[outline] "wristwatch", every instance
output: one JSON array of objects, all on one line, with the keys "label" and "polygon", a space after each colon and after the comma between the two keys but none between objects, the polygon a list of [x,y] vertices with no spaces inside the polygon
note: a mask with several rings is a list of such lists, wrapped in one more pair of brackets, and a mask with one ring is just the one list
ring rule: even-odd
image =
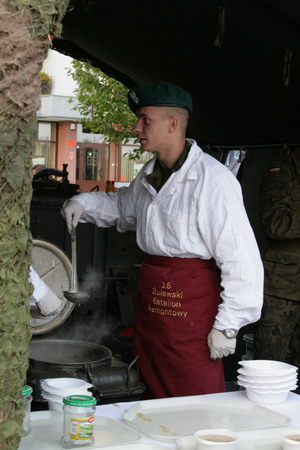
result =
[{"label": "wristwatch", "polygon": [[220,330],[228,339],[232,339],[236,338],[237,334],[238,334],[238,330],[230,328],[226,328],[228,329]]}]

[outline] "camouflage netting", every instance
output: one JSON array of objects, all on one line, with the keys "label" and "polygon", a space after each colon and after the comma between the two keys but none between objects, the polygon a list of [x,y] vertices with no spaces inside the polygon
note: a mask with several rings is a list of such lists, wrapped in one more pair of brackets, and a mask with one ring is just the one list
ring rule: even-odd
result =
[{"label": "camouflage netting", "polygon": [[50,44],[49,33],[55,36],[59,35],[61,21],[68,4],[67,0],[40,1],[28,0],[0,0],[0,36],[1,40],[0,57],[0,241],[0,407],[0,449],[16,450],[19,445],[23,415],[20,393],[22,385],[26,383],[26,373],[28,365],[28,342],[31,336],[28,299],[31,289],[28,279],[28,267],[30,260],[31,245],[29,227],[29,213],[31,197],[31,159],[35,143],[36,129],[36,113],[39,106],[39,85],[38,76]]}]

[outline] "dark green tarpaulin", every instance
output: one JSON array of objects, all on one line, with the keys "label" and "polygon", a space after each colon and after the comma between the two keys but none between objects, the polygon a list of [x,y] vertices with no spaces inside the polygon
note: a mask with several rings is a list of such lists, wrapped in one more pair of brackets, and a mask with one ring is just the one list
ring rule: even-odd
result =
[{"label": "dark green tarpaulin", "polygon": [[139,1],[75,0],[63,21],[63,38],[54,42],[54,48],[75,58],[87,58],[106,73],[113,75],[129,87],[136,85],[164,80],[178,83],[192,93],[195,105],[189,134],[201,143],[242,145],[247,144],[300,143],[299,111],[300,97],[300,9],[299,0],[185,0],[159,0]]}]

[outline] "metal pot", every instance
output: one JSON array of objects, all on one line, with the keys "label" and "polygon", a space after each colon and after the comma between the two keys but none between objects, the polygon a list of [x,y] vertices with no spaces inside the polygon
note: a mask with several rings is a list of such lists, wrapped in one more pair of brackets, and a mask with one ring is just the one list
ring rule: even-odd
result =
[{"label": "metal pot", "polygon": [[86,341],[48,339],[50,340],[33,340],[29,343],[30,351],[30,359],[40,365],[57,365],[60,367],[72,368],[81,367],[86,364],[97,367],[102,367],[110,364],[111,362],[112,352],[107,348],[101,345]]},{"label": "metal pot", "polygon": [[85,380],[93,385],[92,391],[98,402],[102,402],[113,398],[122,401],[130,396],[133,400],[139,398],[132,398],[132,396],[139,396],[144,390],[144,385],[139,382],[138,357],[128,366],[124,363],[112,357],[112,352],[107,348],[101,345],[86,341],[66,340],[38,339],[30,341],[29,346],[30,347],[29,366],[27,374],[27,382],[33,389],[33,396],[36,403],[42,410],[45,402],[41,395],[41,380],[48,378],[57,378],[64,377],[79,378]]}]

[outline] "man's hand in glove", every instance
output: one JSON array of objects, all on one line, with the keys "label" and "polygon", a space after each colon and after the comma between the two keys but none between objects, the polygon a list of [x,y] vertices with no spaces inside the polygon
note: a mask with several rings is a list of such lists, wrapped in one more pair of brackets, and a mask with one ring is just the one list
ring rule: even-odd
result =
[{"label": "man's hand in glove", "polygon": [[66,220],[66,224],[69,231],[71,231],[72,226],[75,228],[78,224],[80,218],[84,210],[84,208],[80,203],[75,200],[70,200],[72,201],[67,202],[66,206],[61,210],[61,213],[65,220]]},{"label": "man's hand in glove", "polygon": [[227,338],[221,331],[214,328],[213,327],[208,336],[207,340],[208,346],[210,350],[210,358],[215,359],[225,357],[235,352],[236,342],[235,338],[231,339]]}]

